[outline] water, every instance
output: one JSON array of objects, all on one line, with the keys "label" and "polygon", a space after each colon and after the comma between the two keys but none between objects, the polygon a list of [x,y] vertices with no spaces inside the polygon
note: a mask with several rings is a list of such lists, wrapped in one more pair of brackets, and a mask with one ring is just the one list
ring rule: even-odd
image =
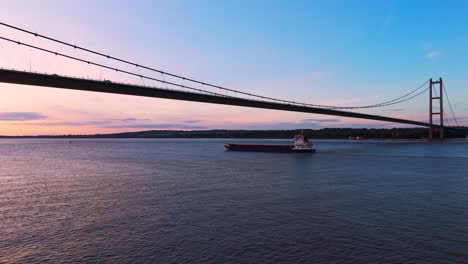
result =
[{"label": "water", "polygon": [[2,139],[0,145],[0,262],[30,263],[34,262],[203,263],[311,263],[323,262],[362,263],[378,262],[441,263],[468,262],[468,142],[424,143],[416,142],[316,141],[316,154],[224,152],[222,144],[228,142],[283,143],[287,141],[249,140],[207,140],[185,139],[104,140],[86,139],[78,140],[44,139],[18,140]]}]

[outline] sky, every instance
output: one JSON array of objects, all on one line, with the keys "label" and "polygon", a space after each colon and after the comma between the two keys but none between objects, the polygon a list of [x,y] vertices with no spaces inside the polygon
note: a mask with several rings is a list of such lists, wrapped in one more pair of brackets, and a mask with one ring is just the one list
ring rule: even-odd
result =
[{"label": "sky", "polygon": [[[141,64],[234,89],[263,95],[316,104],[347,105],[361,105],[377,103],[395,98],[418,87],[429,79],[442,77],[459,123],[466,124],[468,108],[463,101],[467,98],[468,70],[468,1],[359,1],[344,0],[310,1],[241,0],[231,1],[201,0],[135,0],[131,1],[105,0],[46,0],[35,0],[0,1],[0,21]],[[398,127],[398,124],[378,122],[329,116],[118,95],[6,84],[0,84],[0,135],[77,134],[107,133],[159,129],[199,130],[204,129],[288,129],[338,127]],[[0,40],[0,67],[133,83],[140,85],[159,85],[154,83],[71,61]],[[147,72],[68,48],[0,26],[0,35],[112,66],[159,77],[158,74]],[[421,96],[403,104],[365,112],[424,121],[428,119],[428,96]]]}]

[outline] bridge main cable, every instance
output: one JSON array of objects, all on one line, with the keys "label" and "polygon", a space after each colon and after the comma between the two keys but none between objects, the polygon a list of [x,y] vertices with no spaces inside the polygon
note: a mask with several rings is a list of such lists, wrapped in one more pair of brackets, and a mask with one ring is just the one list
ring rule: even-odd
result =
[{"label": "bridge main cable", "polygon": [[449,97],[445,87],[445,83],[441,84],[443,85],[443,89],[445,94],[445,98],[446,97],[449,104],[449,105],[452,115],[457,127],[459,126],[459,125],[453,110]]},{"label": "bridge main cable", "polygon": [[[22,32],[54,42],[70,47],[113,60],[140,68],[148,70],[176,78],[210,87],[219,89],[252,97],[256,97],[262,99],[298,105],[335,109],[358,109],[382,107],[402,103],[423,93],[420,93],[409,98],[406,98],[420,89],[427,83],[427,81],[419,87],[412,91],[404,95],[389,101],[376,104],[360,106],[335,106],[315,104],[306,103],[287,100],[259,95],[240,91],[204,82],[191,78],[163,71],[150,67],[142,65],[126,60],[122,59],[96,51],[79,46],[54,38],[37,33],[2,22],[0,22],[0,25]],[[63,54],[59,54],[68,58],[86,62],[93,65],[110,69],[137,76],[143,78],[141,75],[118,69],[106,66],[106,65],[95,63]],[[176,86],[205,92],[218,95],[223,95],[216,93],[184,85],[180,85],[150,77],[148,79]],[[41,48],[35,47],[31,45],[22,43],[23,45],[38,49],[59,55],[58,53]],[[4,38],[1,38],[8,41],[14,42],[19,44],[20,42]]]},{"label": "bridge main cable", "polygon": [[14,40],[0,36],[0,39],[3,40],[21,45],[38,50],[48,53],[74,60],[81,62],[115,71],[124,73],[130,75],[151,80],[160,82],[166,84],[177,86],[181,88],[185,88],[198,91],[199,92],[213,94],[213,95],[226,97],[225,95],[208,91],[187,86],[154,78],[139,74],[134,73],[116,68],[97,63],[90,61],[85,60],[75,57],[67,55],[62,53],[56,52],[25,43]]}]

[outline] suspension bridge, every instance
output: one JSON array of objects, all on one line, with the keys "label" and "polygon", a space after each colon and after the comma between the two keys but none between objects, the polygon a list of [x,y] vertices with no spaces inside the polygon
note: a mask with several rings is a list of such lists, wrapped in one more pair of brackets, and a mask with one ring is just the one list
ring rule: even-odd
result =
[{"label": "suspension bridge", "polygon": [[[314,104],[266,96],[229,88],[217,85],[150,67],[109,55],[12,25],[0,22],[0,26],[76,50],[139,69],[143,69],[158,74],[161,78],[150,75],[144,75],[135,71],[123,69],[62,52],[58,52],[47,48],[0,35],[0,40],[11,43],[44,53],[53,55],[73,61],[113,71],[113,72],[156,82],[161,86],[150,86],[86,78],[73,77],[48,73],[35,73],[37,72],[0,68],[0,82],[5,83],[86,91],[148,97],[236,106],[308,113],[344,117],[380,121],[427,127],[429,131],[428,138],[432,139],[434,134],[438,132],[440,139],[444,139],[444,130],[458,127],[458,123],[442,79],[435,80],[430,79],[415,89],[393,99],[373,104],[353,106],[345,106]],[[371,109],[397,105],[427,94],[429,103],[429,121],[421,121],[395,117],[358,112],[354,110]],[[446,99],[451,113],[451,118],[457,126],[447,126],[448,118],[443,106]],[[166,80],[166,76],[181,82]],[[438,106],[435,111],[433,106]],[[229,95],[222,92],[231,93]]]}]

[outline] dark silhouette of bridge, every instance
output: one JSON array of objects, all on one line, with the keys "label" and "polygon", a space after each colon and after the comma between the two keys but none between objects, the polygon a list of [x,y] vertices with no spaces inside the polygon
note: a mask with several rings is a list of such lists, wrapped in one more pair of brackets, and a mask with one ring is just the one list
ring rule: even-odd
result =
[{"label": "dark silhouette of bridge", "polygon": [[0,69],[0,82],[6,83],[57,88],[85,91],[149,97],[188,101],[228,105],[288,111],[319,114],[355,118],[398,123],[429,127],[439,127],[438,125],[415,121],[396,118],[352,112],[330,109],[297,105],[240,98],[226,96],[206,94],[157,88],[105,81],[68,77],[64,76],[35,73],[21,71]]},{"label": "dark silhouette of bridge", "polygon": [[[167,72],[125,60],[72,44],[11,25],[0,22],[0,26],[6,27],[66,46],[99,56],[138,68],[148,70],[160,74],[163,79],[136,73],[131,71],[113,67],[100,63],[58,52],[12,39],[0,36],[0,40],[2,40],[42,52],[60,56],[72,60],[124,74],[161,83],[168,88],[143,86],[139,85],[74,77],[62,76],[55,74],[36,73],[9,69],[0,69],[0,82],[7,83],[85,91],[149,97],[206,103],[278,110],[336,116],[381,121],[429,127],[429,138],[432,139],[433,132],[438,131],[441,139],[444,139],[444,129],[451,128],[444,125],[444,117],[448,121],[444,111],[444,95],[448,97],[441,78],[436,82],[431,79],[416,89],[392,100],[380,103],[360,106],[333,106],[305,103],[270,97],[232,89],[204,82],[191,78]],[[348,110],[359,109],[369,109],[398,104],[402,103],[421,95],[429,90],[429,122],[425,122],[372,114],[353,112]],[[201,85],[207,88],[212,88],[236,94],[231,96],[220,93],[198,88],[194,85]],[[166,80],[163,76],[169,76],[190,84],[184,85]],[[438,112],[433,110],[433,100],[439,103]],[[173,87],[187,89],[192,91],[169,89],[168,84]],[[456,118],[449,100],[447,100],[455,122]],[[437,124],[433,123],[434,114],[441,120]],[[436,91],[436,85],[439,85],[439,92]],[[423,89],[427,83],[427,88]]]}]

